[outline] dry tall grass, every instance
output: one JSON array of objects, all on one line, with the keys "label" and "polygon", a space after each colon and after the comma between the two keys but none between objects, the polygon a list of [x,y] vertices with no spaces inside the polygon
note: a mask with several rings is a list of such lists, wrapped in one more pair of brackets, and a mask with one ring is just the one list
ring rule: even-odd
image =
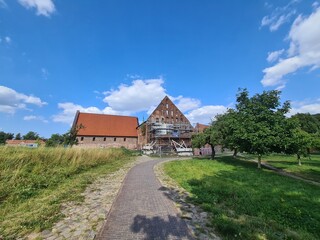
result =
[{"label": "dry tall grass", "polygon": [[13,239],[30,231],[39,230],[49,227],[59,218],[59,210],[62,202],[70,200],[77,200],[81,199],[80,194],[84,189],[86,185],[90,183],[99,176],[115,171],[128,162],[130,158],[127,152],[122,149],[96,149],[44,148],[32,149],[16,147],[0,147],[0,235],[6,239]]}]

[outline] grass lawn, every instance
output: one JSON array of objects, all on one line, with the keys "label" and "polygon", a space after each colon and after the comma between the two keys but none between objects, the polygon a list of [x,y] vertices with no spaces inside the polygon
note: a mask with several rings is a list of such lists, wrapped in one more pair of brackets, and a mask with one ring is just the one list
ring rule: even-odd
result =
[{"label": "grass lawn", "polygon": [[263,156],[263,161],[278,168],[282,169],[288,172],[290,172],[298,176],[315,181],[320,182],[320,154],[311,154],[310,159],[308,158],[301,158],[302,165],[300,167],[298,164],[297,157],[293,155],[274,154],[270,154],[272,155]]},{"label": "grass lawn", "polygon": [[255,163],[236,160],[231,157],[226,156],[219,157],[215,160],[194,160],[178,161],[165,163],[164,168],[167,174],[171,177],[181,186],[192,194],[190,201],[200,206],[206,211],[212,213],[212,219],[211,223],[224,239],[299,239],[303,240],[312,239],[320,239],[320,188],[316,186],[283,176],[278,175],[268,170],[258,170]]},{"label": "grass lawn", "polygon": [[106,174],[116,171],[131,160],[130,155],[127,151],[120,149],[78,149],[46,148],[32,149],[13,147],[0,147],[0,238],[9,239],[15,239],[30,232],[43,230],[51,227],[54,222],[61,218],[60,209],[62,203],[70,200],[77,201],[83,200],[79,193],[84,191],[85,187],[99,177]]}]

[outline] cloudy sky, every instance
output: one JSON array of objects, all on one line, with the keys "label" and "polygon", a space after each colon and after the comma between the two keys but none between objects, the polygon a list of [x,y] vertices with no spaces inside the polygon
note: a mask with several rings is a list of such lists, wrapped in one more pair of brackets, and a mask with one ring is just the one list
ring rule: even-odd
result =
[{"label": "cloudy sky", "polygon": [[209,123],[214,116],[233,106],[238,88],[248,88],[251,94],[273,89],[282,90],[282,100],[290,100],[292,104],[292,113],[303,112],[320,113],[320,1],[312,0],[234,1],[190,0],[117,0],[99,1],[87,0],[75,1],[53,0],[0,0],[0,131],[24,134],[32,130],[45,137],[50,137],[52,133],[64,133],[69,129],[74,117],[76,110],[87,112],[138,116],[140,121],[147,118],[149,114],[165,95],[169,96],[186,115],[192,123]]}]

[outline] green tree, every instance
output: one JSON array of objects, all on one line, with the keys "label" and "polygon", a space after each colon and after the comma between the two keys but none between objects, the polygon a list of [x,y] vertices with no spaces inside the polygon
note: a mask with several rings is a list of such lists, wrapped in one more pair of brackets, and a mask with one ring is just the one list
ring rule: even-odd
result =
[{"label": "green tree", "polygon": [[56,147],[63,144],[65,139],[63,135],[57,134],[52,134],[50,138],[46,141],[46,147]]},{"label": "green tree", "polygon": [[241,137],[243,134],[241,126],[241,123],[238,122],[238,117],[237,112],[233,109],[228,109],[228,110],[225,114],[221,114],[216,116],[215,126],[216,132],[217,130],[218,137],[223,148],[225,148],[229,149],[233,151],[233,156],[236,157],[241,143]]},{"label": "green tree", "polygon": [[261,168],[261,159],[262,155],[272,152],[279,152],[283,151],[285,147],[284,134],[288,123],[286,120],[285,114],[290,110],[290,104],[287,100],[281,107],[280,100],[280,91],[275,90],[269,91],[265,91],[261,94],[257,94],[250,98],[247,89],[240,90],[237,96],[236,110],[238,123],[242,133],[240,144],[240,148],[241,150],[249,153],[258,155],[258,168]]},{"label": "green tree", "polygon": [[78,144],[77,135],[80,129],[82,129],[85,127],[81,124],[71,128],[68,132],[63,135],[64,139],[64,144],[67,145],[71,146],[76,145]]},{"label": "green tree", "polygon": [[292,134],[287,140],[286,154],[287,153],[292,154],[296,154],[299,166],[300,165],[301,167],[301,156],[307,157],[309,154],[309,150],[312,146],[314,142],[313,141],[313,137],[311,134],[306,132],[299,128],[295,128],[291,130]]},{"label": "green tree", "polygon": [[13,139],[14,135],[13,133],[6,133],[2,131],[0,131],[0,145],[4,145],[6,142],[6,140],[10,140]]},{"label": "green tree", "polygon": [[297,120],[300,126],[301,130],[302,130],[308,133],[314,134],[320,131],[320,121],[314,116],[308,113],[299,113],[293,116],[292,117],[292,118]]},{"label": "green tree", "polygon": [[320,149],[320,132],[316,134],[313,134],[312,137],[312,146],[313,150],[315,150],[319,151]]},{"label": "green tree", "polygon": [[15,136],[15,140],[21,140],[22,138],[21,139],[21,134],[19,133],[18,132]]},{"label": "green tree", "polygon": [[211,159],[214,159],[215,157],[215,151],[214,147],[219,144],[219,137],[217,132],[214,126],[214,123],[212,123],[210,127],[205,129],[203,133],[199,133],[192,136],[192,146],[196,148],[200,148],[207,144],[209,144],[212,150]]},{"label": "green tree", "polygon": [[28,133],[23,136],[23,140],[36,140],[40,138],[38,134],[38,133],[31,131],[28,132]]}]

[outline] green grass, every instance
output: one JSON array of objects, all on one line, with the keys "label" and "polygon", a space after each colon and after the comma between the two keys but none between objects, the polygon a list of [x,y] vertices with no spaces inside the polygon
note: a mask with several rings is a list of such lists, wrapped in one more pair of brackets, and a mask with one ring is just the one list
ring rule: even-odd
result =
[{"label": "green grass", "polygon": [[[320,183],[320,154],[311,154],[310,157],[302,157],[301,160],[302,164],[300,167],[298,164],[297,157],[294,155],[275,154],[266,155],[262,156],[262,161],[268,163],[268,164],[296,175],[306,179],[309,179]],[[246,155],[244,154],[242,159],[249,160],[257,159],[257,156],[251,155]]]},{"label": "green grass", "polygon": [[0,235],[5,239],[15,239],[18,237],[34,231],[39,231],[51,227],[56,221],[62,217],[60,212],[61,204],[67,201],[80,201],[84,198],[79,195],[84,190],[87,185],[91,183],[100,176],[116,171],[131,160],[129,153],[122,149],[76,149],[48,148],[30,149],[14,147],[0,147]]},{"label": "green grass", "polygon": [[297,180],[278,175],[268,170],[258,170],[255,163],[236,160],[231,157],[218,157],[217,160],[191,160],[170,162],[165,164],[164,168],[167,174],[171,177],[180,185],[191,193],[190,201],[200,206],[206,211],[212,213],[212,219],[211,223],[214,227],[224,239],[299,239],[303,240],[312,239],[320,239],[320,188],[316,186]]}]

